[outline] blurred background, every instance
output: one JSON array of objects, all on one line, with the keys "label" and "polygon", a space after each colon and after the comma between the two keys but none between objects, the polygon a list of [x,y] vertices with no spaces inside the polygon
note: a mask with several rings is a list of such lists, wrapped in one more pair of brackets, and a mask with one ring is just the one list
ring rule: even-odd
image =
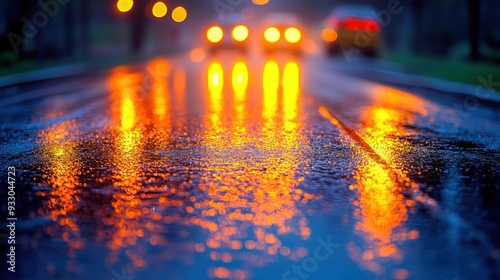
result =
[{"label": "blurred background", "polygon": [[[320,24],[334,6],[347,3],[369,4],[377,11],[381,11],[380,17],[387,23],[383,28],[382,59],[403,64],[415,70],[431,76],[465,82],[475,82],[477,76],[486,73],[498,73],[496,63],[500,63],[500,20],[496,14],[500,9],[500,0],[425,0],[421,1],[355,0],[316,0],[312,1],[300,0],[217,0],[211,1],[195,0],[191,1],[173,0],[164,1],[166,13],[161,8],[156,16],[152,9],[158,1],[140,0],[39,0],[5,0],[0,3],[0,76],[51,66],[78,63],[112,64],[194,48],[208,22],[227,13],[244,13],[246,17],[255,20],[272,11],[285,11],[297,13],[310,29],[306,36],[317,42],[319,37]],[[391,4],[398,6],[398,14],[383,14]]]}]

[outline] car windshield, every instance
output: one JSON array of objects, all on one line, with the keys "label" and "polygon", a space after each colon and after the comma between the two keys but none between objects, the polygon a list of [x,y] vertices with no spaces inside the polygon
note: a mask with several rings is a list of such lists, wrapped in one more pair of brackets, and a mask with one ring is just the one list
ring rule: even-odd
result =
[{"label": "car windshield", "polygon": [[272,13],[268,15],[267,14],[266,21],[281,24],[297,24],[298,21],[299,23],[299,20],[295,15],[286,13]]},{"label": "car windshield", "polygon": [[243,20],[242,16],[240,14],[232,13],[224,16],[221,20],[222,23],[225,24],[233,24],[242,22]]}]

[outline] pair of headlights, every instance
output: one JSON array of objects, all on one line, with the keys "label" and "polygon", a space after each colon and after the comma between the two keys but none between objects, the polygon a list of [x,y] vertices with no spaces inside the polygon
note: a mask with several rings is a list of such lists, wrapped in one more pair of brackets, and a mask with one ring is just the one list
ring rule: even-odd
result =
[{"label": "pair of headlights", "polygon": [[[302,35],[299,29],[294,27],[290,27],[285,30],[283,35],[286,41],[290,43],[295,43],[299,42],[302,36]],[[273,43],[279,41],[282,35],[279,29],[275,27],[270,27],[266,29],[264,33],[264,37],[268,42]]]},{"label": "pair of headlights", "polygon": [[[224,36],[224,32],[221,27],[217,26],[212,26],[214,27],[209,28],[207,32],[207,38],[210,42],[214,43],[218,43],[222,40]],[[232,35],[233,39],[239,42],[243,42],[247,39],[249,35],[249,31],[247,27],[243,25],[239,25],[235,27],[234,27],[232,31]]]},{"label": "pair of headlights", "polygon": [[[213,43],[217,43],[222,40],[224,36],[224,32],[220,26],[214,26],[209,28],[206,35],[208,40]],[[239,42],[243,42],[248,38],[249,34],[249,29],[243,25],[239,25],[234,27],[232,31],[232,35],[233,39]],[[299,29],[294,27],[291,27],[286,29],[283,35],[286,41],[290,43],[296,43],[300,41],[302,35]],[[275,27],[270,27],[265,30],[264,34],[264,38],[270,43],[274,43],[280,40],[282,35],[279,29]]]}]

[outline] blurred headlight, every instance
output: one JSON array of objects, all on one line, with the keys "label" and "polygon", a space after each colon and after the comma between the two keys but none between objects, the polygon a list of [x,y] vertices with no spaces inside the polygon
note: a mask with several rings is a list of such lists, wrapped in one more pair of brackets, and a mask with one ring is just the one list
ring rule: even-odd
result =
[{"label": "blurred headlight", "polygon": [[240,42],[244,41],[248,38],[249,32],[248,28],[246,26],[242,25],[239,25],[235,27],[232,32],[232,35],[235,40]]},{"label": "blurred headlight", "polygon": [[219,26],[212,26],[214,27],[209,28],[206,35],[208,40],[213,43],[217,43],[221,41],[223,37],[224,36],[223,31]]},{"label": "blurred headlight", "polygon": [[290,43],[296,43],[300,41],[301,37],[301,33],[298,28],[293,27],[286,29],[286,30],[284,34],[286,40]]},{"label": "blurred headlight", "polygon": [[334,29],[330,28],[324,28],[322,32],[322,37],[324,41],[329,42],[333,42],[337,40],[338,35],[336,31]]},{"label": "blurred headlight", "polygon": [[280,38],[281,36],[280,32],[277,28],[273,27],[270,27],[265,30],[264,35],[265,38],[268,42],[273,43],[277,42]]}]

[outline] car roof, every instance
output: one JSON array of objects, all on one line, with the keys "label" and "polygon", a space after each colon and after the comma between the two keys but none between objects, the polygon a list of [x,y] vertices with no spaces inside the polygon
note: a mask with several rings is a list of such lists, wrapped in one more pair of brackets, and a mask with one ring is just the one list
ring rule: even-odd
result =
[{"label": "car roof", "polygon": [[339,16],[348,15],[364,17],[376,17],[376,13],[374,8],[368,5],[358,4],[346,4],[344,5],[340,5],[336,7],[332,10],[332,15],[341,15]]},{"label": "car roof", "polygon": [[235,24],[243,22],[245,22],[245,20],[241,15],[240,13],[229,13],[224,15],[222,16],[224,17],[220,18],[220,22],[224,24]]}]

